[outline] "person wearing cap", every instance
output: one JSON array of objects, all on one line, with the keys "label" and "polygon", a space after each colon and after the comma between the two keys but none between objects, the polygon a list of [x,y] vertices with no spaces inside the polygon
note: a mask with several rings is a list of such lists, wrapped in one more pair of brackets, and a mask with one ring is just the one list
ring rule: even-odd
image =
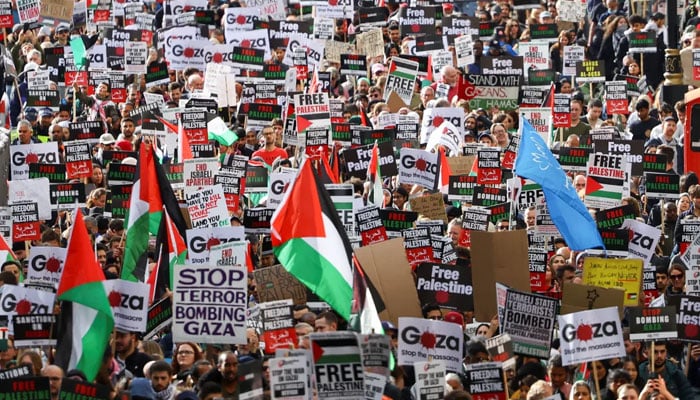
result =
[{"label": "person wearing cap", "polygon": [[398,329],[391,321],[385,320],[387,321],[382,321],[382,327],[385,335],[389,336],[392,344],[392,349],[398,348]]},{"label": "person wearing cap", "polygon": [[35,128],[35,132],[37,136],[50,137],[49,130],[54,116],[52,110],[49,108],[43,108],[39,110],[38,116],[39,116],[38,122]]},{"label": "person wearing cap", "polygon": [[53,45],[57,47],[63,47],[68,45],[70,36],[70,30],[68,25],[64,24],[61,24],[56,28],[55,32]]},{"label": "person wearing cap", "polygon": [[41,24],[35,23],[26,23],[21,26],[18,38],[11,50],[11,53],[15,67],[18,72],[23,71],[26,63],[25,56],[27,52],[24,44],[30,44],[29,48],[32,47],[37,50],[43,55],[43,50],[38,42],[37,31],[41,28]]},{"label": "person wearing cap", "polygon": [[381,63],[376,63],[372,65],[371,69],[372,77],[372,81],[376,83],[378,79],[386,73],[386,67]]},{"label": "person wearing cap", "polygon": [[491,20],[494,24],[494,26],[498,26],[501,25],[502,19],[502,10],[500,6],[499,5],[495,5],[491,7],[490,12]]}]

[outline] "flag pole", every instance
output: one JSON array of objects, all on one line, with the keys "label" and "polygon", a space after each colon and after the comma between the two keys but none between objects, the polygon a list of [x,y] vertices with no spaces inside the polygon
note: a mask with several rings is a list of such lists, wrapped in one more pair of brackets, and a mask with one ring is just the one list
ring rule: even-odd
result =
[{"label": "flag pole", "polygon": [[601,398],[600,393],[600,387],[599,380],[596,366],[593,364],[596,362],[601,362],[599,361],[595,361],[592,363],[592,367],[594,378],[596,394],[596,398],[599,399]]}]

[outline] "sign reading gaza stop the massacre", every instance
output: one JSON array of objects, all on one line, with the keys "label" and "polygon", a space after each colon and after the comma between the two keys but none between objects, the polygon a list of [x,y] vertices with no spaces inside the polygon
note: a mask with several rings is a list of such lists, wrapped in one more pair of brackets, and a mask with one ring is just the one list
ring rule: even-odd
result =
[{"label": "sign reading gaza stop the massacre", "polygon": [[558,316],[559,334],[561,342],[560,350],[562,357],[562,364],[566,366],[599,360],[625,356],[625,348],[622,335],[622,328],[617,307],[608,307],[603,309],[587,310]]},{"label": "sign reading gaza stop the massacre", "polygon": [[231,266],[189,265],[176,266],[174,279],[173,318],[172,330],[175,341],[187,341],[207,343],[218,343],[243,344],[247,343],[246,332],[247,284],[247,271],[244,265]]},{"label": "sign reading gaza stop the massacre", "polygon": [[399,322],[399,332],[398,359],[399,365],[408,365],[427,360],[429,356],[435,361],[442,361],[448,371],[462,371],[462,361],[463,334],[461,325],[448,322],[409,317],[400,317]]}]

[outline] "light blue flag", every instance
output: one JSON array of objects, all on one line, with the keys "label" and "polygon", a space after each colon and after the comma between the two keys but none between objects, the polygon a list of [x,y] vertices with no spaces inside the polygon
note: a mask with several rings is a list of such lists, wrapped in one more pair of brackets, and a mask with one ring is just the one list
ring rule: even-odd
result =
[{"label": "light blue flag", "polygon": [[573,183],[566,175],[543,140],[525,118],[521,118],[520,123],[522,134],[517,156],[515,162],[515,173],[519,176],[529,179],[541,185],[549,212],[553,221],[565,240],[569,248],[576,251],[582,251],[593,248],[604,248],[604,244],[594,221],[573,187]]}]

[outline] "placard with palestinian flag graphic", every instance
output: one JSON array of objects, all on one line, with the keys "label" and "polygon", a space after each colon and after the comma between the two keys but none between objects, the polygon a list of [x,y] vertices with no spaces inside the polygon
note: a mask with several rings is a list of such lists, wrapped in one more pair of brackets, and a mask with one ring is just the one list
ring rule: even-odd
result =
[{"label": "placard with palestinian flag graphic", "polygon": [[315,370],[316,383],[319,400],[364,400],[364,384],[361,354],[358,339],[354,332],[324,332],[310,334],[311,347]]},{"label": "placard with palestinian flag graphic", "polygon": [[591,208],[606,209],[620,205],[624,190],[623,185],[628,175],[628,167],[625,155],[614,155],[599,153],[590,154],[587,166],[586,193],[584,202],[586,206]]},{"label": "placard with palestinian flag graphic", "polygon": [[410,104],[414,93],[415,81],[418,69],[418,63],[416,62],[396,57],[393,57],[389,70],[389,74],[386,83],[384,91],[385,101],[389,102],[392,97],[391,94],[394,93],[406,104]]}]

